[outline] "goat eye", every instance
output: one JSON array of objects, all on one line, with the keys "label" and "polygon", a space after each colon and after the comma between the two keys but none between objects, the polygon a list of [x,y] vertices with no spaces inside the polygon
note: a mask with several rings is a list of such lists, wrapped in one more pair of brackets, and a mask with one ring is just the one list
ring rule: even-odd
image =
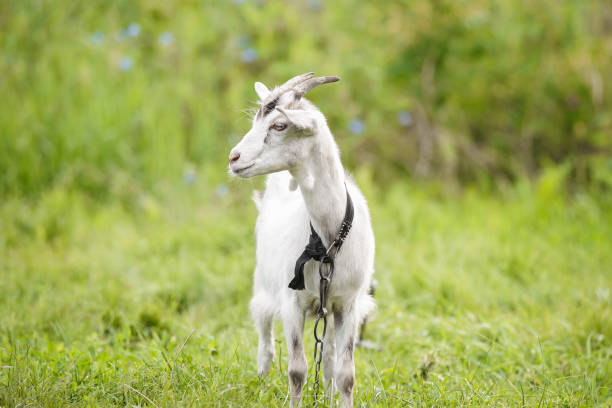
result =
[{"label": "goat eye", "polygon": [[287,125],[282,123],[274,123],[270,128],[275,130],[277,131],[281,131],[287,128]]}]

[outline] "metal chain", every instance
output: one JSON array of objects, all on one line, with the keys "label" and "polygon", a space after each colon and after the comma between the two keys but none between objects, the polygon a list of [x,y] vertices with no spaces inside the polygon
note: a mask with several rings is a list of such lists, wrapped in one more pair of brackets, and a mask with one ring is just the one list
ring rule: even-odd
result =
[{"label": "metal chain", "polygon": [[[320,284],[320,304],[316,321],[314,327],[314,336],[315,342],[313,359],[315,372],[313,386],[313,407],[317,406],[319,396],[320,380],[320,369],[323,353],[324,341],[327,329],[327,308],[326,310],[328,292],[334,270],[334,258],[337,252],[337,245],[335,240],[327,251],[325,257],[323,257],[319,266]],[[319,336],[318,329],[320,321],[323,320],[323,328],[321,336]],[[324,265],[328,265],[327,269],[327,273],[324,272]]]},{"label": "metal chain", "polygon": [[[324,317],[319,316],[316,321],[314,330],[315,338],[314,354],[313,359],[314,363],[315,371],[313,386],[313,407],[317,406],[320,384],[320,367],[322,359],[323,347],[323,338],[325,334],[327,326],[327,316],[322,316]],[[319,338],[317,334],[317,330],[318,324],[321,319],[323,319],[323,337]]]}]

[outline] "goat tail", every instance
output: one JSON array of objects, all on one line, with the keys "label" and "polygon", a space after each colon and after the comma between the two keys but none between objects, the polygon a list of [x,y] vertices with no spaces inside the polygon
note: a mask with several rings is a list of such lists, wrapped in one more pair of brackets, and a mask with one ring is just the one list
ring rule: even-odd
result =
[{"label": "goat tail", "polygon": [[364,291],[358,296],[356,304],[356,309],[359,322],[363,322],[363,320],[367,317],[375,310],[376,306],[374,299],[372,295],[366,291]]}]

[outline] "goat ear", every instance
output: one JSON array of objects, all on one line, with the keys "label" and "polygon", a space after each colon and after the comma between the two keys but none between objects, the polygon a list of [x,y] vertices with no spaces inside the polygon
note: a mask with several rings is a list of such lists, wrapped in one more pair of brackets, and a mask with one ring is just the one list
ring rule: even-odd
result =
[{"label": "goat ear", "polygon": [[314,129],[316,124],[315,119],[309,111],[303,110],[294,110],[284,109],[277,107],[276,109],[280,112],[295,126],[300,129],[305,129],[310,130]]},{"label": "goat ear", "polygon": [[270,94],[271,92],[263,83],[259,82],[255,82],[254,84],[254,88],[258,96],[262,101],[267,98]]}]

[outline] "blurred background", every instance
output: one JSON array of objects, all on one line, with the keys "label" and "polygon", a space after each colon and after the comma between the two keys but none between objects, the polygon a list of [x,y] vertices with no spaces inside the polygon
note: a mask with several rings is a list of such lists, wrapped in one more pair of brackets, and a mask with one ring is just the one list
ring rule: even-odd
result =
[{"label": "blurred background", "polygon": [[[365,338],[383,346],[383,352],[357,349],[356,406],[572,406],[611,407],[612,387],[612,2],[599,0],[412,0],[408,1],[136,0],[0,0],[0,407],[133,406],[279,406],[287,393],[287,358],[280,325],[276,325],[277,356],[269,379],[256,378],[256,335],[247,311],[253,280],[255,207],[249,198],[264,178],[247,181],[227,176],[228,153],[250,127],[250,111],[258,105],[252,83],[260,81],[271,87],[303,72],[341,76],[341,82],[318,88],[308,95],[327,117],[348,167],[369,201],[377,243],[376,268],[378,310],[368,325]],[[310,360],[312,323],[306,323],[306,354]]]},{"label": "blurred background", "polygon": [[254,80],[274,86],[297,74],[311,70],[322,75],[339,75],[343,82],[319,90],[310,97],[327,116],[349,169],[368,168],[376,182],[387,183],[408,177],[488,186],[535,178],[545,167],[563,165],[569,182],[612,187],[611,134],[612,6],[606,1],[530,1],[512,0],[368,2],[357,6],[351,1],[310,0],[286,3],[260,0],[155,2],[151,1],[10,1],[0,4],[1,38],[0,195],[34,195],[56,185],[97,195],[126,194],[137,185],[145,188],[161,179],[176,180],[201,172],[219,180],[224,177],[227,152],[249,128],[250,118],[244,111],[255,106]]}]

